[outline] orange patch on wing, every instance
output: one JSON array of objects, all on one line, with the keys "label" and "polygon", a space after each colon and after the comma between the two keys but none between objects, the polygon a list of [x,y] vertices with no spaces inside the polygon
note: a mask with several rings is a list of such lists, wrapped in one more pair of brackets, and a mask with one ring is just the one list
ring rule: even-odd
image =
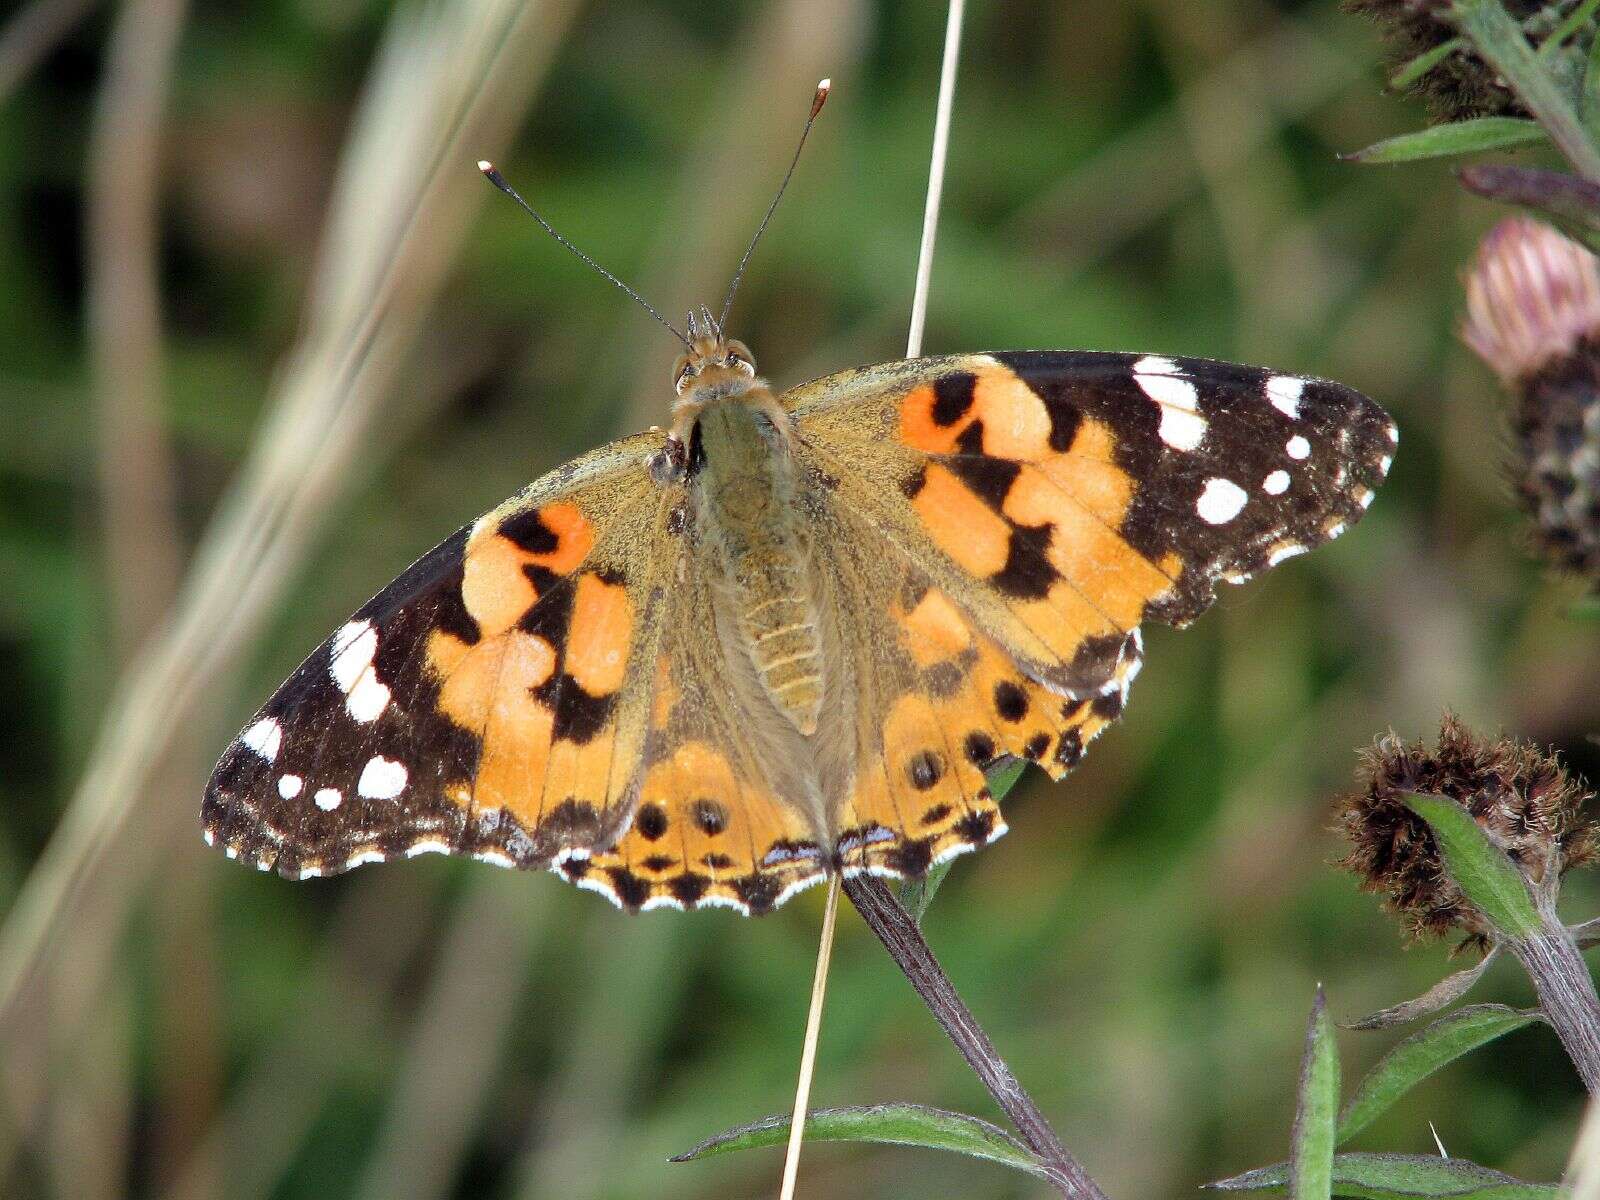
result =
[{"label": "orange patch on wing", "polygon": [[[472,800],[478,809],[506,809],[530,826],[537,813],[550,746],[553,712],[531,695],[531,691],[551,678],[557,658],[553,647],[542,638],[515,630],[477,644],[461,654],[444,680],[439,695],[439,707],[455,724],[483,738]],[[450,653],[449,642],[436,638],[430,642],[430,654],[438,647]]]},{"label": "orange patch on wing", "polygon": [[1050,416],[1041,398],[1011,370],[997,366],[976,370],[971,405],[950,424],[940,424],[933,415],[939,398],[932,383],[915,388],[902,399],[900,411],[900,435],[902,443],[930,454],[943,455],[958,453],[957,442],[975,420],[983,423],[982,449],[988,455],[1028,462],[1049,452]]},{"label": "orange patch on wing", "polygon": [[930,588],[910,613],[901,617],[905,643],[917,666],[924,668],[938,662],[955,657],[971,644],[972,637],[967,622],[951,601],[940,590]]},{"label": "orange patch on wing", "polygon": [[585,574],[577,580],[566,649],[565,670],[590,696],[607,696],[621,688],[626,671],[633,619],[633,609],[623,585],[608,583],[595,575]]},{"label": "orange patch on wing", "polygon": [[530,560],[560,575],[570,574],[588,555],[593,548],[595,536],[593,526],[578,507],[571,503],[564,502],[548,505],[539,511],[539,518],[544,527],[556,536],[558,543],[555,549],[547,553],[529,555]]},{"label": "orange patch on wing", "polygon": [[935,544],[966,570],[980,577],[986,577],[1000,571],[1006,564],[1010,541],[1010,531],[1005,521],[943,466],[931,464],[926,468],[923,486],[911,503]]},{"label": "orange patch on wing", "polygon": [[465,606],[487,638],[511,629],[537,600],[537,590],[522,569],[532,558],[511,540],[491,532],[483,532],[474,535],[467,548],[463,564],[462,598]]},{"label": "orange patch on wing", "polygon": [[576,505],[564,502],[547,506],[536,513],[539,524],[557,541],[553,550],[531,553],[497,531],[502,519],[491,515],[471,535],[464,555],[462,592],[463,602],[485,635],[490,637],[514,626],[538,598],[538,592],[523,567],[540,566],[558,575],[568,575],[588,556],[594,545],[594,528]]},{"label": "orange patch on wing", "polygon": [[1061,576],[1082,593],[1094,597],[1094,608],[1119,628],[1130,628],[1140,620],[1146,602],[1171,587],[1171,580],[1116,533],[1116,526],[1077,501],[1070,488],[1054,483],[1034,467],[1023,468],[1005,499],[1004,514],[1021,525],[1036,526],[1044,523],[1053,526],[1046,557]]},{"label": "orange patch on wing", "polygon": [[948,454],[954,452],[956,439],[970,421],[970,416],[965,416],[952,425],[940,425],[933,417],[936,395],[932,384],[925,384],[914,389],[905,396],[901,403],[900,438],[905,445],[933,454]]},{"label": "orange patch on wing", "polygon": [[997,367],[978,371],[971,413],[983,422],[983,450],[989,455],[1019,461],[1031,461],[1048,453],[1051,419],[1043,401],[1025,382],[1009,369]]}]

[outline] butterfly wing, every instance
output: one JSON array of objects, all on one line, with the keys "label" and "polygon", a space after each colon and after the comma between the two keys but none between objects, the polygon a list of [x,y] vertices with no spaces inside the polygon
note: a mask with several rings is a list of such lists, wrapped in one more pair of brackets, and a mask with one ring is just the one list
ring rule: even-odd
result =
[{"label": "butterfly wing", "polygon": [[581,885],[595,889],[627,908],[725,906],[747,913],[763,913],[825,875],[827,860],[801,794],[804,787],[785,777],[761,742],[764,722],[781,722],[775,710],[740,703],[731,672],[740,669],[738,654],[730,655],[716,627],[709,582],[701,573],[688,569],[673,585],[654,665],[655,683],[633,822],[613,850],[598,851],[588,860],[568,860],[560,869]]},{"label": "butterfly wing", "polygon": [[659,573],[671,569],[669,515],[646,466],[662,435],[644,434],[610,444],[563,467],[438,545],[362,608],[300,666],[224,753],[207,787],[203,807],[205,837],[232,856],[292,877],[335,873],[365,862],[431,851],[468,854],[504,865],[543,866],[608,842],[629,817],[632,781],[647,727],[654,647],[660,628]]},{"label": "butterfly wing", "polygon": [[919,875],[930,863],[988,841],[1004,829],[980,770],[1005,754],[1036,760],[1057,776],[1077,763],[1088,740],[1120,713],[1143,652],[1137,628],[1147,618],[1185,625],[1212,603],[1218,580],[1234,582],[1336,536],[1363,513],[1390,466],[1397,435],[1392,420],[1371,400],[1341,385],[1224,363],[1126,354],[1028,352],[915,360],[831,375],[787,393],[814,491],[812,506],[832,527],[823,537],[840,599],[835,616],[853,648],[843,659],[873,666],[858,672],[854,780],[838,797],[839,848],[845,863],[892,874]]}]

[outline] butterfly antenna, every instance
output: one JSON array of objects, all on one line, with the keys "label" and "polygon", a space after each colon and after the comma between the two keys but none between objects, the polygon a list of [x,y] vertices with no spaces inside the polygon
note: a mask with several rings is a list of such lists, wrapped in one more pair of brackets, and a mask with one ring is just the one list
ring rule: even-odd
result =
[{"label": "butterfly antenna", "polygon": [[638,293],[558,232],[508,183],[496,167],[488,161],[478,161],[478,167],[490,183],[513,200],[551,236],[591,268],[624,292],[646,310],[653,318],[667,329],[692,352],[693,346],[687,337],[669,322]]},{"label": "butterfly antenna", "polygon": [[786,189],[795,170],[808,135],[828,96],[831,86],[831,79],[824,78],[817,86],[808,117],[790,164],[779,188],[741,259],[730,285],[717,323],[719,328],[725,329],[728,315],[750,258]]}]

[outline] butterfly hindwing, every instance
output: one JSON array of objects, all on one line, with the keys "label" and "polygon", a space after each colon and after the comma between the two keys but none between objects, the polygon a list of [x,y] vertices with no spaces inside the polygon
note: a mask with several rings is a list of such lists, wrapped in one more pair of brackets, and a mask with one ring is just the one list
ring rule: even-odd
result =
[{"label": "butterfly hindwing", "polygon": [[225,752],[208,786],[204,804],[206,835],[233,856],[293,877],[334,873],[365,862],[431,851],[463,853],[506,865],[541,866],[607,838],[628,819],[628,784],[644,734],[650,682],[634,675],[659,627],[653,551],[671,544],[658,536],[659,495],[644,462],[660,440],[645,435],[601,448],[552,474],[431,550],[312,653]]}]

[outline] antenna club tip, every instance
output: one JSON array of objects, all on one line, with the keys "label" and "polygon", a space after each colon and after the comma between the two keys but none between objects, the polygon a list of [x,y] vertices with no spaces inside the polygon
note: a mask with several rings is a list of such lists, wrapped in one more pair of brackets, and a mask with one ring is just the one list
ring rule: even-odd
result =
[{"label": "antenna club tip", "polygon": [[814,119],[821,110],[828,97],[831,87],[831,78],[825,78],[818,83],[808,119]]},{"label": "antenna club tip", "polygon": [[478,170],[486,175],[495,171],[494,164],[487,160],[478,160],[477,165]]}]

